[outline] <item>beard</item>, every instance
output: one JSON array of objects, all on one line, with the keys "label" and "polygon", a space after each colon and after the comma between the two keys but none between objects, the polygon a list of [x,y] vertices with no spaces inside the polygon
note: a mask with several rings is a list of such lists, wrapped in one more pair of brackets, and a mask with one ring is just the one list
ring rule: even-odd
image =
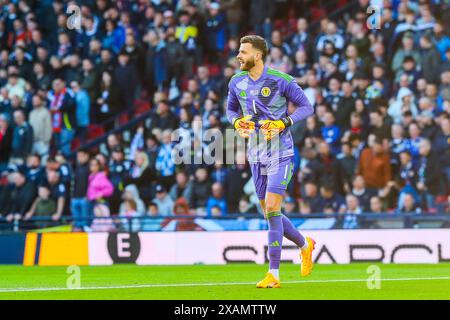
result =
[{"label": "beard", "polygon": [[240,70],[244,71],[248,71],[254,67],[255,65],[255,61],[253,57],[252,58],[246,61],[245,62],[244,64],[240,66]]}]

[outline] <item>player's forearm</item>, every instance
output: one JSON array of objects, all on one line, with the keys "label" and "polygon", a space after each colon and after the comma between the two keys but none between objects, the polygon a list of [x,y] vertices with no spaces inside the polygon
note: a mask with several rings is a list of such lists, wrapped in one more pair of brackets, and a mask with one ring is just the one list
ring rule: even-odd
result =
[{"label": "player's forearm", "polygon": [[289,118],[291,118],[293,123],[295,123],[302,120],[307,118],[313,114],[314,112],[313,106],[311,104],[305,96],[304,95],[300,102],[297,106],[296,110],[290,115],[289,114]]},{"label": "player's forearm", "polygon": [[236,120],[237,119],[242,117],[242,116],[239,112],[229,109],[227,109],[227,118],[229,122],[233,125]]},{"label": "player's forearm", "polygon": [[301,88],[293,81],[289,86],[286,93],[290,101],[296,106],[296,110],[288,117],[292,120],[292,124],[293,124],[306,118],[310,116],[314,113],[314,109]]}]

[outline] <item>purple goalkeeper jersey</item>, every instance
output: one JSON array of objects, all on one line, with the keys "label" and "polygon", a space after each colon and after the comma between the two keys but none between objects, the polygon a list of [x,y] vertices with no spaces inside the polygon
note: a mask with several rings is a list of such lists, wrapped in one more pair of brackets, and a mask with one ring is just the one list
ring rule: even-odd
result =
[{"label": "purple goalkeeper jersey", "polygon": [[267,144],[258,134],[259,128],[258,121],[267,119],[274,120],[278,120],[288,116],[288,101],[291,101],[297,109],[289,116],[294,124],[295,123],[310,116],[313,112],[313,107],[306,97],[303,91],[297,83],[294,78],[289,75],[265,66],[261,77],[255,81],[250,78],[247,71],[238,73],[232,77],[229,83],[229,87],[227,107],[227,117],[231,124],[234,120],[244,116],[251,115],[256,127],[256,132],[250,136],[248,143],[248,159],[250,163],[266,162],[293,155],[293,142],[290,130],[283,130],[278,139],[273,140]]}]

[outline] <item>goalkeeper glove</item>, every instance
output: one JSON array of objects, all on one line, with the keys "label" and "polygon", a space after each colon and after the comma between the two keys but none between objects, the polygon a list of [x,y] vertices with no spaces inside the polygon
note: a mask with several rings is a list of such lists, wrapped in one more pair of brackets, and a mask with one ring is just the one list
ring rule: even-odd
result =
[{"label": "goalkeeper glove", "polygon": [[250,134],[254,133],[255,127],[255,123],[249,120],[253,117],[251,115],[247,115],[247,116],[234,120],[234,126],[240,136],[244,138],[249,138]]},{"label": "goalkeeper glove", "polygon": [[262,120],[258,122],[261,126],[260,128],[263,134],[266,141],[270,140],[274,137],[279,134],[286,128],[292,125],[293,123],[291,117],[287,117],[279,120]]}]

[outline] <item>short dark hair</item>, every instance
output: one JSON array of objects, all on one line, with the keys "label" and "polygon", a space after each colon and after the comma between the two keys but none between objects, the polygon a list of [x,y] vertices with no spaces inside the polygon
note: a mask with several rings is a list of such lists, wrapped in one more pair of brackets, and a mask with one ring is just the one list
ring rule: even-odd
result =
[{"label": "short dark hair", "polygon": [[268,53],[268,47],[267,43],[263,37],[256,35],[248,35],[241,38],[240,41],[241,44],[245,43],[249,43],[253,45],[252,46],[262,52],[262,58],[264,61]]}]

